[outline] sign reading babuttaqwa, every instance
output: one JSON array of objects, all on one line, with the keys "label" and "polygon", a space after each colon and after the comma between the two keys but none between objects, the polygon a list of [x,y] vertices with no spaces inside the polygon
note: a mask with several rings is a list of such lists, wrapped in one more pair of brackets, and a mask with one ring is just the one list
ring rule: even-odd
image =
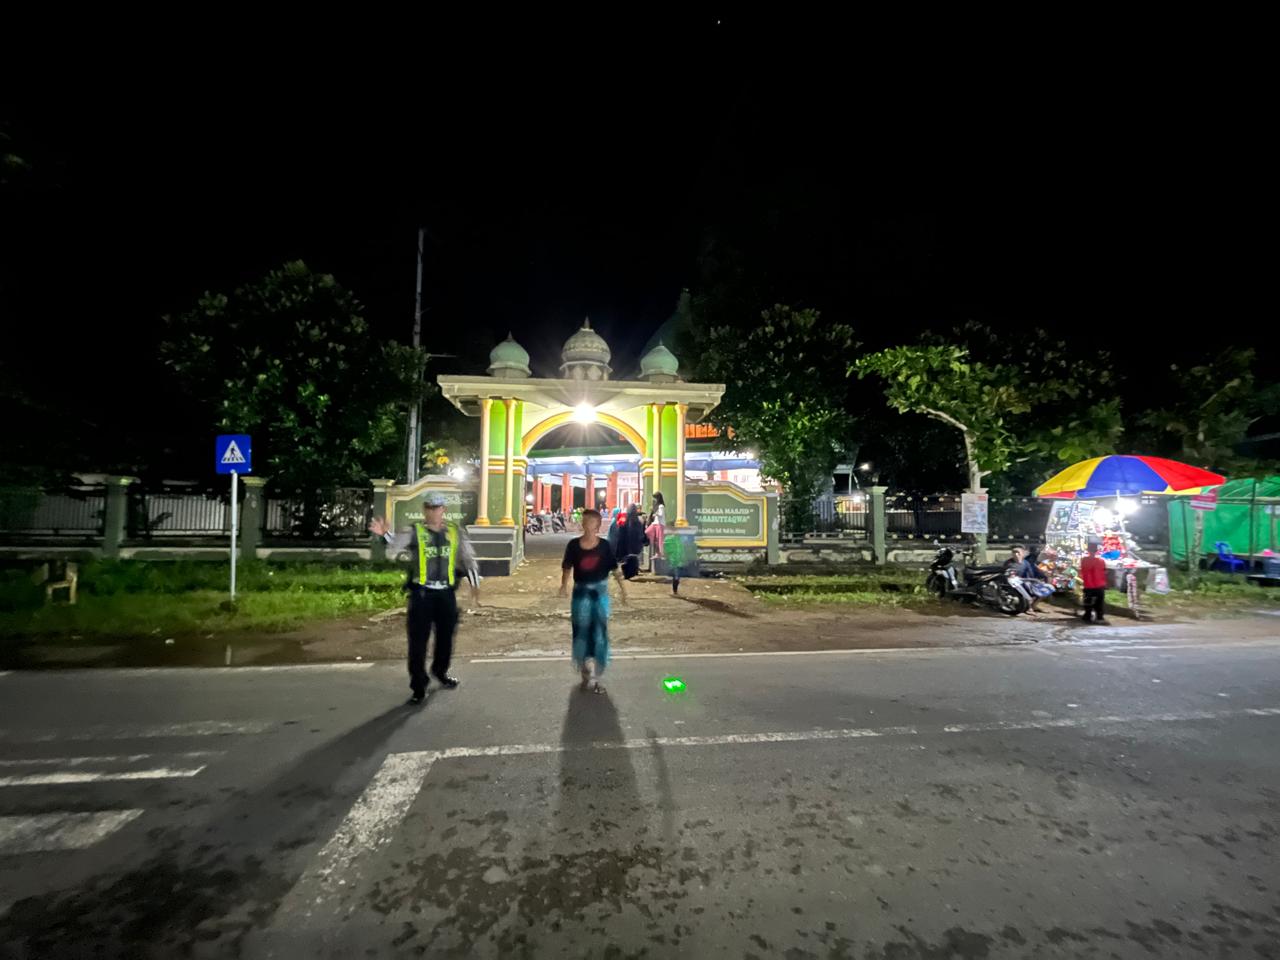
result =
[{"label": "sign reading babuttaqwa", "polygon": [[963,493],[961,509],[961,533],[988,534],[988,493]]},{"label": "sign reading babuttaqwa", "polygon": [[[430,486],[431,492],[442,493],[446,501],[445,519],[461,526],[473,524],[476,518],[478,498],[475,490],[436,486]],[[395,531],[406,532],[416,523],[423,522],[423,500],[426,490],[407,499],[397,501],[394,505],[393,527]]]},{"label": "sign reading babuttaqwa", "polygon": [[697,529],[697,544],[705,546],[764,546],[767,542],[766,515],[766,499],[764,495],[749,492],[730,484],[707,484],[696,487],[690,486],[686,492],[686,512],[689,523]]}]

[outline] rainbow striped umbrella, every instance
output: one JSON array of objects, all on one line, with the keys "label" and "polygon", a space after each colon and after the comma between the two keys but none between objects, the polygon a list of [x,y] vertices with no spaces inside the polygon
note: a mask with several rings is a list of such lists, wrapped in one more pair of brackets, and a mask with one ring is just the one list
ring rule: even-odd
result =
[{"label": "rainbow striped umbrella", "polygon": [[1172,460],[1148,456],[1108,455],[1079,462],[1063,470],[1034,490],[1036,497],[1067,499],[1093,499],[1123,495],[1197,493],[1204,487],[1214,486],[1224,482],[1225,476]]}]

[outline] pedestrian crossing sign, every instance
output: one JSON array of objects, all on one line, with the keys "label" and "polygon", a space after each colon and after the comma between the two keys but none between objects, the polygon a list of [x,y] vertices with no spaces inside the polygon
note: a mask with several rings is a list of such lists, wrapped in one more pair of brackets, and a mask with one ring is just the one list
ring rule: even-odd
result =
[{"label": "pedestrian crossing sign", "polygon": [[249,435],[220,435],[216,438],[215,453],[215,465],[217,474],[227,474],[232,473],[247,474],[252,472],[251,449],[251,439]]}]

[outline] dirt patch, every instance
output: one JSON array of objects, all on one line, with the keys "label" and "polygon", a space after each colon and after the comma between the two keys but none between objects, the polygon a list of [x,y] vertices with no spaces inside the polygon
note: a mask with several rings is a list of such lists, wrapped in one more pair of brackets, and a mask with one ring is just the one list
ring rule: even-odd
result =
[{"label": "dirt patch", "polygon": [[[903,649],[1070,641],[1133,636],[1150,625],[1122,619],[1128,611],[1112,608],[1110,627],[1081,624],[1070,605],[1040,604],[1036,614],[1011,618],[980,607],[930,599],[907,606],[860,605],[816,596],[795,603],[786,595],[754,594],[755,580],[684,579],[675,594],[669,579],[645,574],[627,584],[629,604],[619,603],[615,590],[610,634],[615,653],[706,653],[875,648]],[[179,636],[168,646],[159,636],[102,645],[34,644],[8,648],[1,667],[134,666],[224,666],[228,645],[235,665],[402,659],[405,654],[404,609],[398,605],[379,611],[315,624],[285,632]],[[456,647],[457,658],[521,655],[569,655],[569,601],[558,596],[560,572],[556,556],[531,556],[513,576],[484,580],[479,604],[472,603],[465,587],[459,595],[462,612]],[[1274,618],[1180,622],[1178,628],[1208,639],[1242,634],[1259,625],[1274,632]]]},{"label": "dirt patch", "polygon": [[[1068,609],[1050,608],[1035,616],[1013,618],[955,603],[929,603],[918,609],[864,607],[817,603],[788,606],[760,600],[741,582],[729,579],[684,579],[675,595],[669,579],[645,575],[626,584],[630,603],[620,604],[615,595],[610,633],[615,653],[662,652],[689,653],[876,648],[918,648],[1031,642],[1052,637],[1054,628],[1077,623]],[[484,580],[479,606],[471,605],[465,589],[459,596],[464,611],[458,632],[457,656],[464,657],[565,653],[569,650],[569,601],[558,596],[559,563],[551,557],[535,557],[526,561],[512,577]],[[286,634],[281,637],[297,641],[307,658],[323,660],[400,659],[405,653],[403,614],[323,624]]]}]

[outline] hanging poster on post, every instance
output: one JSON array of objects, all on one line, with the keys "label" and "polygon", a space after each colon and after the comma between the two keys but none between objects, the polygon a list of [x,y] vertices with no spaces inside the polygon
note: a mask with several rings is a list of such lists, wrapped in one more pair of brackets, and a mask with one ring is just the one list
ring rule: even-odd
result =
[{"label": "hanging poster on post", "polygon": [[1170,587],[1168,575],[1166,568],[1162,567],[1154,567],[1150,572],[1148,582],[1148,588],[1152,593],[1166,595],[1170,593]]},{"label": "hanging poster on post", "polygon": [[963,493],[961,499],[961,533],[988,534],[988,493]]}]

